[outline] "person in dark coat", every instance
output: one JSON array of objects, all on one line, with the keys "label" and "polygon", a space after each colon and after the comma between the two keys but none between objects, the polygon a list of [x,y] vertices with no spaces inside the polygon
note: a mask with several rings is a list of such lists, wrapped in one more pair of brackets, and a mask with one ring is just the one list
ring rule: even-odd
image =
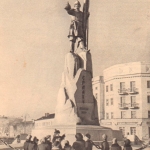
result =
[{"label": "person in dark coat", "polygon": [[107,141],[107,135],[105,134],[102,135],[103,142],[101,144],[101,149],[104,150],[109,150],[109,143]]},{"label": "person in dark coat", "polygon": [[40,140],[40,144],[38,146],[38,150],[50,150],[50,146],[46,143],[46,141],[45,137]]},{"label": "person in dark coat", "polygon": [[59,136],[60,132],[60,131],[56,129],[55,128],[54,134],[52,139],[52,143],[53,143],[57,140],[56,139],[60,138],[60,134]]},{"label": "person in dark coat", "polygon": [[70,145],[68,140],[63,140],[62,143],[63,143],[62,148],[62,150],[72,150],[72,149],[71,145]]},{"label": "person in dark coat", "polygon": [[90,139],[91,139],[91,135],[87,133],[87,135],[86,133],[84,137],[85,143],[85,150],[92,150],[93,145]]},{"label": "person in dark coat", "polygon": [[20,143],[21,142],[20,135],[17,135],[16,140],[17,138],[17,143]]},{"label": "person in dark coat", "polygon": [[33,136],[29,135],[26,137],[26,141],[24,143],[23,148],[24,150],[28,150],[28,147],[32,137]]},{"label": "person in dark coat", "polygon": [[121,150],[122,149],[120,145],[117,143],[117,139],[115,137],[112,142],[111,149],[112,150]]},{"label": "person in dark coat", "polygon": [[37,150],[38,146],[38,141],[39,141],[36,136],[35,138],[34,136],[33,141],[30,142],[28,146],[28,150]]},{"label": "person in dark coat", "polygon": [[55,130],[52,141],[52,147],[53,145],[55,142],[55,141],[59,141],[60,145],[59,143],[59,148],[62,149],[61,142],[63,139],[64,141],[65,135],[64,133],[61,137],[60,135],[60,131],[56,129]]},{"label": "person in dark coat", "polygon": [[52,148],[51,135],[47,135],[45,138],[45,143],[49,145],[48,146],[50,147],[50,150],[52,149]]},{"label": "person in dark coat", "polygon": [[48,144],[50,148],[50,150],[52,149],[52,148],[51,135],[47,135],[45,138],[46,142],[46,144]]},{"label": "person in dark coat", "polygon": [[125,142],[123,150],[132,150],[131,143],[132,142],[128,139],[126,139]]},{"label": "person in dark coat", "polygon": [[72,148],[75,150],[84,150],[85,148],[85,140],[84,142],[83,137],[81,133],[76,133],[76,136],[75,134],[76,141],[73,143]]}]

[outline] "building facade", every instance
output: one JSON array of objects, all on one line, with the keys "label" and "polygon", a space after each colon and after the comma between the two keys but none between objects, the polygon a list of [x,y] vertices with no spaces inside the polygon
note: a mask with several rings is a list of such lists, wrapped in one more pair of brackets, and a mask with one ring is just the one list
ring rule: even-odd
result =
[{"label": "building facade", "polygon": [[101,119],[104,119],[104,81],[103,76],[96,76],[98,77],[94,77],[92,80],[93,92],[94,97],[97,102],[98,115],[99,121],[99,123]]},{"label": "building facade", "polygon": [[[117,129],[122,130],[123,134],[126,136],[127,133],[131,135],[136,135],[140,138],[150,138],[150,63],[142,62],[134,62],[132,63],[122,64],[113,66],[104,70],[103,74],[104,76],[104,82],[105,86],[104,91],[104,99],[98,99],[96,100],[100,100],[101,105],[105,106],[104,107],[104,116],[102,116],[100,124],[103,126],[110,127],[114,129]],[[93,84],[93,87],[97,87],[97,86]],[[93,89],[93,93],[96,93],[95,92],[94,88]],[[97,83],[98,86],[101,83]]]}]

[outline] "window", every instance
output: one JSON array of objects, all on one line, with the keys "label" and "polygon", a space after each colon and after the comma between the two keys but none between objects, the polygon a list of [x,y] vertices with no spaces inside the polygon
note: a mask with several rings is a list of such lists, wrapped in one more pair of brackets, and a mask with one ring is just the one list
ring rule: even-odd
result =
[{"label": "window", "polygon": [[125,82],[120,82],[120,88],[121,90],[125,89]]},{"label": "window", "polygon": [[99,89],[97,88],[99,87],[95,87],[95,90]]},{"label": "window", "polygon": [[114,113],[112,111],[111,113],[111,119],[115,118],[114,117]]},{"label": "window", "polygon": [[119,127],[119,130],[122,131],[122,134],[125,135],[125,127]]},{"label": "window", "polygon": [[136,127],[130,127],[131,136],[132,135],[136,135]]},{"label": "window", "polygon": [[150,81],[147,81],[147,88],[150,88]]},{"label": "window", "polygon": [[147,98],[147,102],[150,103],[150,95],[148,95]]},{"label": "window", "polygon": [[131,96],[131,107],[134,107],[136,103],[136,96]]},{"label": "window", "polygon": [[136,111],[131,111],[131,118],[136,118]]},{"label": "window", "polygon": [[150,111],[148,111],[148,118],[150,118]]},{"label": "window", "polygon": [[113,98],[111,98],[111,105],[113,105]]},{"label": "window", "polygon": [[110,91],[113,91],[113,84],[110,84]]},{"label": "window", "polygon": [[109,106],[109,101],[110,100],[106,99],[106,106]]},{"label": "window", "polygon": [[109,113],[106,113],[106,119],[109,119]]},{"label": "window", "polygon": [[120,107],[125,107],[125,97],[120,97]]},{"label": "window", "polygon": [[130,90],[131,92],[134,91],[135,87],[135,81],[131,81],[130,84]]},{"label": "window", "polygon": [[106,86],[106,92],[108,92],[108,86]]},{"label": "window", "polygon": [[125,118],[126,116],[126,112],[125,111],[121,111],[121,119]]}]

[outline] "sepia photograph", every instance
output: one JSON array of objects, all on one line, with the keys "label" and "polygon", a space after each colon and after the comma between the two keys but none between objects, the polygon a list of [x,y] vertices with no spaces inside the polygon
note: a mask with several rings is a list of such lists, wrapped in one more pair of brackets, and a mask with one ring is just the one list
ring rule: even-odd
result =
[{"label": "sepia photograph", "polygon": [[150,150],[150,0],[49,0],[0,0],[0,150],[104,150]]}]

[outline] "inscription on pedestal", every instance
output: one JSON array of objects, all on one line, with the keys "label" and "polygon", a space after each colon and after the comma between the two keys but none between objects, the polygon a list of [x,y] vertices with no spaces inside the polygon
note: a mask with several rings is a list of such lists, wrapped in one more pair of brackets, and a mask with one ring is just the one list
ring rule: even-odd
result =
[{"label": "inscription on pedestal", "polygon": [[86,114],[89,109],[85,107],[81,107],[79,108],[82,114]]},{"label": "inscription on pedestal", "polygon": [[87,120],[91,119],[93,107],[93,104],[91,103],[77,103],[78,111],[78,115],[83,119]]},{"label": "inscription on pedestal", "polygon": [[85,93],[85,76],[82,76],[82,101],[84,104],[85,100],[84,98],[86,97],[84,97]]}]

